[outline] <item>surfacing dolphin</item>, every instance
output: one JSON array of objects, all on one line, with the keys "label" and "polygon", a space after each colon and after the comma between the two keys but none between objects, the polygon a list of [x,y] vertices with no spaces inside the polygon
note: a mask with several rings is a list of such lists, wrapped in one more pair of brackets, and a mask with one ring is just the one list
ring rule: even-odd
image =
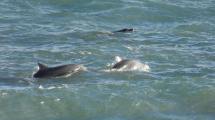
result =
[{"label": "surfacing dolphin", "polygon": [[124,33],[129,32],[133,32],[135,30],[132,28],[123,28],[125,29],[121,29],[113,32],[114,33],[120,32]]},{"label": "surfacing dolphin", "polygon": [[86,69],[83,65],[75,64],[69,64],[53,67],[49,67],[43,64],[39,63],[38,62],[38,66],[39,68],[37,72],[33,74],[33,77],[36,78],[44,78],[57,77],[61,77],[63,76],[67,77],[73,74],[78,72],[85,71]]},{"label": "surfacing dolphin", "polygon": [[137,60],[123,59],[118,56],[116,56],[115,59],[116,63],[113,65],[112,70],[123,71],[142,71],[149,72],[150,68],[147,64],[144,64]]}]

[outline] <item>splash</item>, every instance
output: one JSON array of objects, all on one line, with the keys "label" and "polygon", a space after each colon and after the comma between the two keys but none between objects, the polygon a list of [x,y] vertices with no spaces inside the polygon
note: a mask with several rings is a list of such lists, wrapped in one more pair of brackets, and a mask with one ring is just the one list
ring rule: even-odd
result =
[{"label": "splash", "polygon": [[[150,68],[148,64],[144,63],[139,62],[141,61],[135,60],[122,60],[124,59],[118,56],[115,56],[115,61],[116,63],[107,64],[107,66],[110,68],[106,70],[102,70],[105,72],[113,72],[117,71],[115,72],[131,71],[135,71],[146,72],[150,72]],[[117,67],[112,67],[114,66],[119,66]]]},{"label": "splash", "polygon": [[115,71],[117,72],[130,71],[148,72],[150,72],[150,68],[149,65],[141,63],[141,64],[136,65],[132,67],[131,67],[127,65],[126,65],[119,69],[115,69],[113,68],[108,71],[112,72],[116,72]]}]

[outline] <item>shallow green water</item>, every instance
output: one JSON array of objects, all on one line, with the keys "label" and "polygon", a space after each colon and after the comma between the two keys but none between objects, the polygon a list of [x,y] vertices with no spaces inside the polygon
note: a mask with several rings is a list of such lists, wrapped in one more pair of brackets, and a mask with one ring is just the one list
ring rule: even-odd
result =
[{"label": "shallow green water", "polygon": [[[215,120],[215,115],[215,4],[214,0],[182,0],[178,1],[174,0],[1,0],[0,5],[0,107],[0,120],[101,120]],[[83,64],[93,70],[72,76],[68,78],[46,79],[36,80],[31,78],[32,74],[36,69],[37,60],[51,66],[70,63]],[[151,72],[103,72],[113,60],[116,55],[128,58],[134,58],[148,64],[151,68]],[[108,32],[117,30],[126,27],[135,29],[135,32],[129,33],[108,34]]]}]

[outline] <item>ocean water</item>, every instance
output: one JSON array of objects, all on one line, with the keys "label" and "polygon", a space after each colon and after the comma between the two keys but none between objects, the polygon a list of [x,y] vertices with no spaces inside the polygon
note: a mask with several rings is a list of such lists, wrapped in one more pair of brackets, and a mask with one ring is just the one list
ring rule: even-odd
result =
[{"label": "ocean water", "polygon": [[[1,0],[0,5],[0,120],[215,120],[215,0]],[[32,79],[32,73],[36,71],[38,61],[51,66],[74,63],[77,64],[83,64],[91,70],[66,78]],[[150,72],[104,72],[114,60],[114,56],[136,59],[148,64],[151,68]],[[131,33],[124,33],[110,34],[111,31],[122,29],[123,28],[134,28],[135,31]]]}]

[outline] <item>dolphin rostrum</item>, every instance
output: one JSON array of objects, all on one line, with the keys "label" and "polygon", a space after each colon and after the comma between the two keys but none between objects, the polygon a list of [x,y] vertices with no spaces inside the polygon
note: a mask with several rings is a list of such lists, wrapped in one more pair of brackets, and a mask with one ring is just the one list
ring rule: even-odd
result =
[{"label": "dolphin rostrum", "polygon": [[49,67],[43,64],[39,63],[38,62],[38,66],[39,68],[37,72],[33,74],[33,77],[36,78],[43,78],[58,77],[65,76],[67,77],[73,74],[81,71],[85,71],[86,69],[83,65],[73,64],[69,64],[53,67]]}]

